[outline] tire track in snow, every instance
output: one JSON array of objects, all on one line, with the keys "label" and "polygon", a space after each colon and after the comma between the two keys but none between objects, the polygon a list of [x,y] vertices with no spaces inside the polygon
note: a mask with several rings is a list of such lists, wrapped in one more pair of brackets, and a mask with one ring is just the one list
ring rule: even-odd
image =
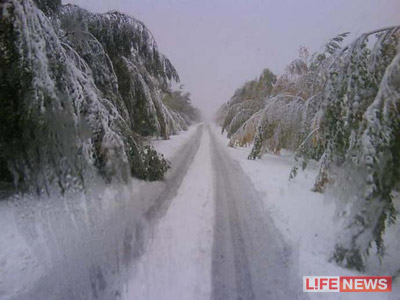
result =
[{"label": "tire track in snow", "polygon": [[200,146],[200,143],[203,131],[203,125],[199,125],[193,137],[188,141],[180,152],[174,157],[171,171],[166,175],[165,186],[153,202],[153,203],[148,209],[145,214],[147,222],[156,219],[158,219],[165,214],[173,198],[176,194],[183,180],[186,175],[191,164]]},{"label": "tire track in snow", "polygon": [[291,249],[286,245],[277,229],[263,212],[261,199],[254,187],[237,162],[233,161],[216,139],[213,132],[208,128],[211,138],[211,146],[212,160],[214,169],[215,215],[212,275],[212,300],[239,299],[247,300],[258,299],[302,299],[306,298],[302,291],[302,279],[298,274],[291,261]]}]

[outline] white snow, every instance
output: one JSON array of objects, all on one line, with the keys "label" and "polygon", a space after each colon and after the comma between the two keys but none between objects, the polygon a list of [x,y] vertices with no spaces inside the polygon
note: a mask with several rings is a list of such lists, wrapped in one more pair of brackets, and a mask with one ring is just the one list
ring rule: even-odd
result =
[{"label": "white snow", "polygon": [[[210,299],[211,293],[211,272],[214,216],[213,193],[212,189],[213,185],[212,167],[210,157],[210,138],[207,132],[203,132],[201,145],[183,182],[167,213],[159,222],[154,231],[153,239],[145,253],[133,268],[132,278],[127,286],[127,292],[125,299],[167,300],[184,299],[194,300],[199,299]],[[173,140],[158,143],[157,149],[164,149],[165,153],[171,154],[185,138],[178,137]]]},{"label": "white snow", "polygon": [[[334,239],[337,231],[341,228],[338,220],[335,216],[335,207],[332,201],[322,194],[311,191],[317,171],[317,166],[311,166],[304,172],[300,171],[294,180],[289,181],[289,176],[293,163],[294,155],[289,152],[282,151],[280,156],[266,154],[259,160],[247,160],[251,148],[236,148],[226,147],[227,153],[240,164],[243,170],[249,177],[257,190],[263,195],[265,214],[272,218],[273,222],[282,233],[286,241],[290,245],[298,260],[297,264],[299,276],[317,276],[321,275],[338,276],[346,276],[385,275],[382,267],[378,270],[368,270],[372,274],[363,274],[339,267],[328,261],[334,247]],[[346,294],[326,293],[308,293],[310,299],[398,299],[395,292],[390,293],[350,293]],[[212,126],[220,143],[228,146],[229,140],[225,135],[221,135],[220,127]],[[394,283],[393,290],[398,291],[400,288],[398,283]],[[390,258],[395,261],[395,257]]]},{"label": "white snow", "polygon": [[6,202],[0,203],[0,225],[1,229],[0,240],[0,299],[12,299],[11,295],[16,295],[22,292],[28,288],[34,283],[36,278],[42,274],[43,269],[38,260],[33,258],[28,243],[21,235],[18,230],[18,226],[13,212],[13,208]]},{"label": "white snow", "polygon": [[[123,291],[123,299],[161,299],[165,300],[174,299],[210,299],[212,282],[212,256],[214,213],[213,167],[211,162],[210,137],[207,130],[203,130],[200,147],[177,193],[164,217],[160,219],[154,228],[145,252],[133,265],[130,278]],[[251,148],[235,148],[226,147],[227,155],[238,162],[264,199],[265,216],[270,217],[292,249],[294,265],[293,272],[298,272],[299,277],[306,275],[320,275],[337,276],[366,275],[343,269],[328,261],[333,248],[336,231],[340,228],[338,221],[334,217],[335,208],[333,202],[323,195],[310,191],[317,171],[313,166],[304,172],[299,172],[294,181],[288,181],[294,155],[285,151],[279,156],[265,154],[262,159],[254,161],[246,159]],[[0,204],[0,248],[0,299],[11,299],[29,289],[46,271],[46,264],[41,264],[34,245],[30,245],[22,233],[15,215],[15,208],[4,202]],[[115,220],[121,219],[121,211],[117,199],[126,194],[138,196],[142,187],[148,184],[135,179],[130,186],[118,194],[113,187],[107,188],[97,200],[101,202],[97,223],[102,225],[113,216]],[[156,149],[170,159],[179,152],[196,131],[197,126],[192,126],[189,130],[164,141],[152,140]],[[399,299],[399,284],[395,281],[394,292],[378,294],[352,293],[347,294],[325,293],[308,293],[309,299]],[[383,270],[389,270],[390,262],[396,262],[398,257],[392,249],[398,249],[398,233],[389,230],[387,236],[394,242],[388,243],[388,260],[384,260],[382,265],[372,261],[368,270],[369,275],[386,275]],[[139,205],[128,209],[127,213],[122,218],[135,218],[142,209]],[[60,246],[68,246],[75,234],[69,238],[60,231],[56,234],[65,241],[57,241]],[[220,143],[227,145],[229,140],[220,134],[220,128],[212,127]],[[104,236],[105,242],[111,235],[119,232],[117,224],[115,230],[99,227],[110,233]],[[46,225],[38,222],[37,229]],[[32,221],[27,215],[28,224]],[[46,250],[45,245],[39,249]],[[297,285],[302,286],[300,280]]]},{"label": "white snow", "polygon": [[[104,238],[103,247],[115,247],[113,239],[108,238],[116,233],[121,234],[118,227],[129,222],[133,224],[143,210],[144,204],[140,201],[132,202],[132,198],[141,199],[143,191],[156,184],[133,179],[130,184],[106,186],[100,182],[98,186],[93,186],[87,194],[78,195],[73,193],[64,197],[46,197],[39,199],[35,196],[22,196],[15,200],[0,202],[0,266],[0,299],[15,299],[27,292],[61,260],[60,255],[74,260],[77,253],[82,250],[83,244],[78,244],[80,250],[74,250],[77,241],[91,239],[96,235],[100,235]],[[166,141],[154,141],[155,147],[163,153],[170,160],[184,145],[196,131],[198,124]],[[113,227],[102,228],[109,220],[113,220]],[[70,262],[74,265],[84,264],[91,259],[87,258],[85,262]],[[105,245],[108,240],[112,245]],[[65,280],[69,280],[66,273]],[[90,241],[86,246],[90,247]]]}]

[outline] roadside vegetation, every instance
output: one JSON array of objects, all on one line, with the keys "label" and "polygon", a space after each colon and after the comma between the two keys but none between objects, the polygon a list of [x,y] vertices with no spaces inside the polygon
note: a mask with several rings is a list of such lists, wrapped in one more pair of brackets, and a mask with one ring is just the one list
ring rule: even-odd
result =
[{"label": "roadside vegetation", "polygon": [[282,75],[276,77],[267,68],[258,79],[247,83],[235,92],[231,100],[220,108],[216,119],[230,139],[230,146],[250,146],[249,159],[258,159],[266,152],[278,155],[282,148],[294,152],[296,163],[288,176],[293,179],[300,170],[306,168],[310,160],[318,161],[320,167],[312,190],[323,193],[328,187],[333,190],[337,204],[337,213],[343,217],[345,225],[333,251],[332,259],[340,265],[362,271],[373,244],[379,258],[385,255],[383,235],[387,226],[395,224],[399,199],[400,179],[400,27],[389,27],[365,33],[348,42],[349,33],[340,34],[333,38],[318,52],[311,54],[305,46],[300,48],[299,57],[288,65]]}]

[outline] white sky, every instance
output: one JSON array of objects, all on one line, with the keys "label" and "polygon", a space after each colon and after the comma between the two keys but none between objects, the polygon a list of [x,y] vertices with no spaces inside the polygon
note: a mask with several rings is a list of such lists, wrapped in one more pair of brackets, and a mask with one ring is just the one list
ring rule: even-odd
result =
[{"label": "white sky", "polygon": [[347,31],[357,34],[390,25],[400,25],[400,0],[112,0],[63,0],[63,3],[74,3],[93,12],[105,12],[111,10],[118,10],[142,20],[152,32],[162,53],[166,54],[177,69],[185,89],[192,93],[193,103],[207,114],[214,113],[221,104],[229,100],[236,88],[240,87],[245,81],[254,79],[266,66],[279,75],[287,64],[296,57],[300,45],[306,46],[312,51],[319,50],[324,43],[337,34]]}]

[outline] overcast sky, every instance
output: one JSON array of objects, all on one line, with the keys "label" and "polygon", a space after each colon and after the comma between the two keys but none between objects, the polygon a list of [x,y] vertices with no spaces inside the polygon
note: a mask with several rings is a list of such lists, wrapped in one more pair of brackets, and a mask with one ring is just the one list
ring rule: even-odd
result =
[{"label": "overcast sky", "polygon": [[74,3],[93,12],[105,12],[111,10],[118,10],[135,17],[144,22],[154,35],[160,51],[167,55],[177,69],[185,89],[192,93],[192,102],[207,114],[214,112],[221,104],[229,100],[236,88],[240,87],[244,82],[256,78],[266,66],[277,74],[281,73],[286,65],[297,56],[299,46],[304,45],[312,51],[319,50],[321,45],[337,34],[348,31],[357,34],[390,25],[400,25],[400,0],[220,0],[63,0],[63,3]]}]

